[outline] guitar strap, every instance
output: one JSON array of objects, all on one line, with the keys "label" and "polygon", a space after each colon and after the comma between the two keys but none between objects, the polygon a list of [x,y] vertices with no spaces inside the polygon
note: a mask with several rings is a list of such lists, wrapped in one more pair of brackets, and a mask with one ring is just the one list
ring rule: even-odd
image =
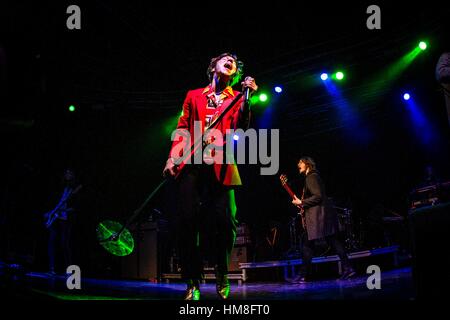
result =
[{"label": "guitar strap", "polygon": [[[236,104],[241,98],[244,94],[240,93],[230,102],[230,104],[225,107],[223,111],[214,118],[208,126],[204,128],[205,132],[210,129],[216,128],[225,115],[229,113]],[[179,168],[178,172],[175,177],[176,180],[183,170],[184,166],[183,162],[186,162],[189,158],[194,156],[196,149],[202,145],[204,145],[203,136],[193,142],[190,147],[190,151],[185,154],[180,158],[175,161],[179,163]]]},{"label": "guitar strap", "polygon": [[205,131],[209,129],[214,128],[220,121],[224,116],[224,115],[228,113],[240,99],[243,95],[242,93],[239,93],[224,110],[213,119],[208,127],[205,128]]}]

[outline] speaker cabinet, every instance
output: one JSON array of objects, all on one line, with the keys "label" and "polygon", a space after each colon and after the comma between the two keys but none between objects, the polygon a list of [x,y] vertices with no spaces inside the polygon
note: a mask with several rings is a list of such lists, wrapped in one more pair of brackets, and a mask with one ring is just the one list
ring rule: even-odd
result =
[{"label": "speaker cabinet", "polygon": [[157,222],[146,222],[141,224],[130,227],[130,232],[132,233],[135,243],[135,248],[131,254],[122,258],[122,278],[156,281],[159,275],[158,261],[159,243],[158,231],[159,231]]},{"label": "speaker cabinet", "polygon": [[425,207],[411,211],[409,218],[413,251],[413,276],[418,299],[442,299],[448,296],[448,291],[450,287],[450,243],[449,239],[450,229],[450,203],[444,203],[438,205]]}]

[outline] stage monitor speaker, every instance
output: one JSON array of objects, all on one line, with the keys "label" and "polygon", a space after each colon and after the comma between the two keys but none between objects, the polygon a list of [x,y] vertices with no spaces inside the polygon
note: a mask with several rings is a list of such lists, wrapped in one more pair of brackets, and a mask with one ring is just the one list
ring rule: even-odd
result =
[{"label": "stage monitor speaker", "polygon": [[450,287],[450,243],[449,239],[450,231],[450,202],[422,208],[411,211],[409,218],[412,239],[413,251],[413,276],[418,300],[441,299],[448,296],[448,291]]},{"label": "stage monitor speaker", "polygon": [[129,228],[135,240],[135,248],[131,255],[122,258],[122,278],[156,281],[158,277],[158,226],[157,222],[145,222],[145,223],[135,226]]}]

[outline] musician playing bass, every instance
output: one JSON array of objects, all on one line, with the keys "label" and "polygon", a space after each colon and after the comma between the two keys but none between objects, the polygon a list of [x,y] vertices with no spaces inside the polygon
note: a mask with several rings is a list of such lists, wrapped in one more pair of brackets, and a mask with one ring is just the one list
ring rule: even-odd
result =
[{"label": "musician playing bass", "polygon": [[56,263],[58,248],[59,246],[62,250],[63,264],[62,266],[64,270],[72,264],[71,239],[71,229],[74,215],[77,207],[77,203],[79,199],[79,193],[81,186],[77,181],[74,171],[70,169],[66,169],[64,172],[63,177],[64,190],[58,203],[53,210],[45,214],[46,226],[49,231],[48,246],[49,268],[49,275],[53,276],[56,275]]},{"label": "musician playing bass", "polygon": [[[187,284],[187,288],[184,296],[185,300],[198,300],[200,296],[200,283],[203,271],[202,261],[199,244],[203,239],[200,226],[204,226],[208,220],[207,228],[214,236],[214,244],[216,256],[215,266],[216,276],[216,287],[219,298],[228,299],[230,285],[227,277],[229,260],[236,236],[236,206],[234,198],[234,188],[242,184],[236,164],[227,161],[219,162],[206,162],[216,157],[211,149],[211,154],[202,154],[202,163],[195,163],[184,166],[182,170],[176,163],[182,155],[178,153],[180,140],[175,136],[170,154],[163,172],[165,176],[176,176],[180,194],[179,240],[180,260],[182,277]],[[242,74],[243,63],[233,54],[225,53],[211,59],[207,72],[210,84],[206,87],[189,91],[183,104],[183,113],[179,119],[177,130],[184,130],[195,137],[195,127],[200,124],[202,133],[214,123],[219,124],[215,127],[225,136],[227,129],[247,128],[249,121],[249,104],[239,92],[233,90],[232,86],[238,82]],[[258,90],[254,78],[248,77],[241,83],[243,88],[249,88],[250,92]],[[224,110],[229,110],[224,116],[220,117]],[[222,152],[222,156],[226,157],[226,152]],[[208,219],[200,213],[206,213]],[[220,122],[215,121],[220,118]]]},{"label": "musician playing bass", "polygon": [[338,222],[336,212],[329,202],[325,192],[324,185],[317,170],[314,160],[309,157],[302,157],[298,163],[299,172],[306,175],[305,184],[302,200],[298,199],[295,195],[292,204],[303,207],[305,211],[306,230],[303,234],[302,245],[302,253],[303,263],[299,274],[293,282],[301,283],[309,281],[311,274],[311,263],[313,255],[314,241],[318,239],[324,238],[328,244],[334,249],[340,258],[343,266],[343,272],[340,279],[347,279],[356,274],[350,263],[345,251],[343,244],[338,239],[336,234],[338,230]]}]

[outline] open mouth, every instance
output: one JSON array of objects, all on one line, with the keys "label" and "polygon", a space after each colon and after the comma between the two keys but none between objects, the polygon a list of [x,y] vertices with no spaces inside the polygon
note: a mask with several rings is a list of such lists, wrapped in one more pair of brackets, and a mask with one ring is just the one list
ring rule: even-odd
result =
[{"label": "open mouth", "polygon": [[224,67],[229,70],[231,71],[232,69],[232,64],[227,62],[227,63],[224,64]]}]

